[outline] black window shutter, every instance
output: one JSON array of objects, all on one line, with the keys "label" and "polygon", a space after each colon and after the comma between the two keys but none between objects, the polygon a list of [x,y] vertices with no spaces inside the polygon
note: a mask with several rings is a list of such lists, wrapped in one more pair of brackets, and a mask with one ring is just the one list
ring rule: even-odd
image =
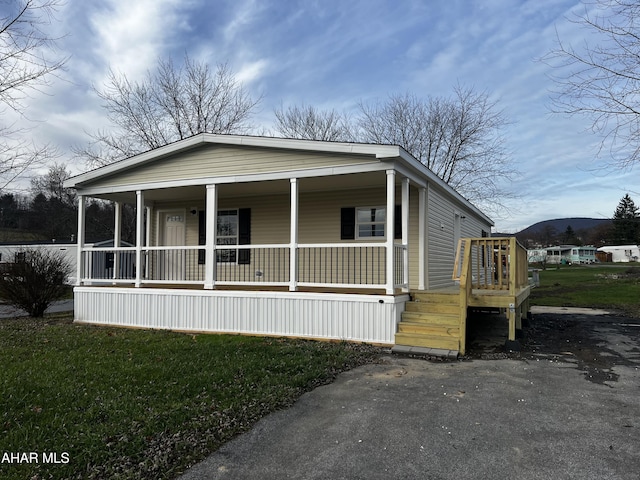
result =
[{"label": "black window shutter", "polygon": [[356,219],[355,208],[351,207],[341,208],[341,240],[351,240],[355,239],[355,233]]},{"label": "black window shutter", "polygon": [[401,205],[395,205],[394,224],[394,239],[402,239],[402,209]]},{"label": "black window shutter", "polygon": [[[251,220],[251,208],[243,208],[238,210],[238,241],[239,245],[247,245],[251,244],[250,228]],[[251,249],[240,249],[238,252],[238,264],[250,264],[251,253]]]},{"label": "black window shutter", "polygon": [[[206,216],[205,211],[200,210],[198,213],[199,214],[198,223],[198,245],[206,245]],[[205,251],[199,248],[198,253],[198,264],[201,265],[205,264]]]}]

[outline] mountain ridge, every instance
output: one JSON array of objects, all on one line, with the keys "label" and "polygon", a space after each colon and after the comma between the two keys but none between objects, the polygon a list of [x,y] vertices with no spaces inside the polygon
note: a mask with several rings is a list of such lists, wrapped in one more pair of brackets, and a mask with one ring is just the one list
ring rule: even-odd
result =
[{"label": "mountain ridge", "polygon": [[545,228],[549,227],[554,228],[557,233],[562,233],[566,231],[569,226],[576,232],[580,230],[587,230],[601,226],[601,225],[611,223],[612,219],[603,219],[584,217],[569,217],[565,218],[559,218],[541,221],[534,224],[520,231],[515,235],[525,235],[541,233]]}]

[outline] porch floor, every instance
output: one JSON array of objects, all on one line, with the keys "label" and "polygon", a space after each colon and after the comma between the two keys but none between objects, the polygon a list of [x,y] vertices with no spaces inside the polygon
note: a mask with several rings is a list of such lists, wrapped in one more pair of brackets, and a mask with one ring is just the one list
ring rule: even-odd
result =
[{"label": "porch floor", "polygon": [[[296,292],[319,293],[347,294],[368,295],[388,295],[384,289],[360,288],[304,287],[298,287]],[[270,291],[279,292],[289,292],[288,286],[258,285],[216,285],[215,290],[224,291],[261,291],[266,292]],[[204,286],[195,284],[179,284],[142,284],[140,288],[147,289],[167,289],[194,290],[205,291]],[[131,288],[134,284],[119,283],[115,285],[107,282],[91,285],[98,287],[102,286],[112,288]],[[392,296],[408,295],[399,289]]]}]

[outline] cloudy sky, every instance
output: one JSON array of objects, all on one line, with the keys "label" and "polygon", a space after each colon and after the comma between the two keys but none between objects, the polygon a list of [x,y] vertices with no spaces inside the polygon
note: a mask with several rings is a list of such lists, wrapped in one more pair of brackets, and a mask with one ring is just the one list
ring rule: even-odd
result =
[{"label": "cloudy sky", "polygon": [[72,159],[71,146],[87,144],[86,132],[108,126],[100,102],[90,87],[103,85],[109,68],[127,75],[131,80],[140,79],[162,58],[173,57],[179,64],[187,51],[192,58],[214,65],[226,62],[255,97],[263,96],[254,124],[261,129],[271,127],[275,106],[299,104],[350,111],[361,101],[385,100],[390,94],[410,92],[419,96],[450,96],[456,83],[489,93],[512,123],[504,132],[516,175],[510,188],[520,196],[503,219],[495,217],[497,231],[513,232],[544,219],[573,216],[609,218],[624,193],[639,195],[638,170],[624,172],[603,167],[607,159],[598,157],[599,139],[591,134],[584,118],[568,118],[550,113],[551,68],[539,60],[554,47],[556,35],[579,47],[585,34],[566,18],[581,8],[578,0],[159,0],[67,0],[52,28],[63,37],[59,42],[60,55],[69,55],[64,80],[56,80],[44,94],[31,95],[27,114],[34,122],[29,135],[58,146],[75,174],[88,167]]}]

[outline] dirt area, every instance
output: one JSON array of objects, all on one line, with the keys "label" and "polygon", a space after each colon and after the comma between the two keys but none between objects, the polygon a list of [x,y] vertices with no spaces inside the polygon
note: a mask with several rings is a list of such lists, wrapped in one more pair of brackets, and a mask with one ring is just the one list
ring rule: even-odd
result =
[{"label": "dirt area", "polygon": [[577,313],[567,310],[566,312],[534,314],[529,322],[525,322],[519,341],[522,349],[518,352],[505,350],[505,342],[508,332],[508,322],[504,316],[483,314],[474,315],[469,321],[467,335],[468,345],[466,359],[494,359],[507,358],[529,360],[544,358],[573,364],[583,372],[587,381],[610,386],[618,380],[618,375],[613,371],[613,367],[619,365],[640,366],[640,319],[627,317],[613,313],[605,314]]}]

